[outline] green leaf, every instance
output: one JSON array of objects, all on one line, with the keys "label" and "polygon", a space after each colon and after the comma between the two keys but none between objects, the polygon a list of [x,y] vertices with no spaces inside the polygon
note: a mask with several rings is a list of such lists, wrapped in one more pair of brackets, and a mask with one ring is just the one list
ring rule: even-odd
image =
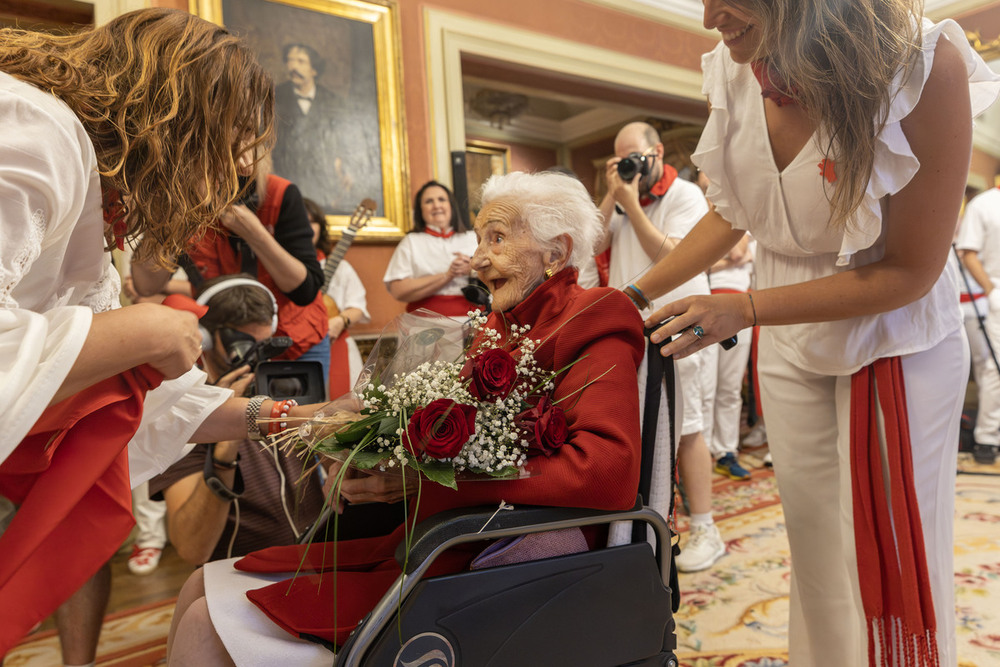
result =
[{"label": "green leaf", "polygon": [[390,455],[384,452],[380,453],[372,450],[356,451],[352,460],[353,465],[360,469],[371,469],[387,458],[386,457]]},{"label": "green leaf", "polygon": [[415,463],[415,467],[427,477],[431,481],[442,485],[452,489],[457,489],[457,484],[455,478],[455,470],[450,462],[430,461],[432,462],[419,462]]},{"label": "green leaf", "polygon": [[378,427],[378,435],[390,435],[394,436],[399,426],[399,421],[396,416],[388,415],[382,418]]}]

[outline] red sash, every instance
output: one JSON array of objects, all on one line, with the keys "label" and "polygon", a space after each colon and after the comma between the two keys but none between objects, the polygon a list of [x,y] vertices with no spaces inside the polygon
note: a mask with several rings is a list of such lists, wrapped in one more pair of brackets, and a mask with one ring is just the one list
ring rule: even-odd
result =
[{"label": "red sash", "polygon": [[480,310],[480,308],[460,295],[432,295],[432,296],[406,304],[406,312],[412,312],[420,308],[423,308],[442,315],[448,316],[463,317],[471,310]]},{"label": "red sash", "polygon": [[330,369],[328,381],[330,399],[335,399],[351,391],[352,387],[351,382],[350,367],[347,341],[349,337],[345,329],[336,339],[331,341],[330,354]]},{"label": "red sash", "polygon": [[[898,357],[877,360],[853,374],[851,393],[851,463],[855,537],[860,589],[868,631],[869,666],[936,667],[939,663],[936,636],[936,621],[927,567],[922,528],[915,490],[902,364]],[[879,442],[876,399],[882,411],[886,443],[887,466],[883,465]]]},{"label": "red sash", "polygon": [[34,625],[48,616],[108,561],[128,535],[133,524],[126,446],[140,424],[145,393],[162,382],[162,375],[145,365],[105,380],[47,409],[29,433],[0,467],[0,493],[19,505],[15,518],[0,538],[0,657],[10,650]]}]

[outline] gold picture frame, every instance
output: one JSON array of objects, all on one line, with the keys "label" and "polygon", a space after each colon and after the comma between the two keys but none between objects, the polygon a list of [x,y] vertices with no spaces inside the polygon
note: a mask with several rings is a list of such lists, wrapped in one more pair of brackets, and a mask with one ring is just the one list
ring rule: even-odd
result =
[{"label": "gold picture frame", "polygon": [[511,151],[509,145],[477,140],[466,140],[466,180],[469,198],[469,210],[470,220],[474,220],[481,207],[480,192],[482,186],[490,176],[508,174],[511,169]]},{"label": "gold picture frame", "polygon": [[[273,172],[296,183],[304,196],[319,202],[327,214],[327,224],[335,237],[348,225],[350,214],[364,197],[377,201],[376,213],[358,235],[358,240],[383,241],[400,239],[410,226],[407,159],[402,100],[398,8],[394,0],[189,0],[190,12],[241,34],[276,81],[276,140]],[[313,96],[305,104],[295,97],[305,76],[310,79]],[[285,53],[299,55],[299,66]]]}]

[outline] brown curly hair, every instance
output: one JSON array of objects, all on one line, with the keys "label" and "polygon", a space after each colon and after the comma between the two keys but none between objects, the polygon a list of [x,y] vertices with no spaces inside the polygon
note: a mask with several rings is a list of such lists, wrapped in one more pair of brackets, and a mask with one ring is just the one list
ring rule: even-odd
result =
[{"label": "brown curly hair", "polygon": [[[273,145],[273,81],[243,42],[223,28],[182,11],[156,8],[129,12],[96,29],[68,35],[53,35],[6,28],[0,32],[0,70],[61,98],[79,118],[95,148],[107,212],[131,238],[142,233],[147,241],[139,248],[140,257],[169,268],[183,248],[213,225],[221,212],[239,197],[238,162],[242,154],[254,155],[253,170]],[[110,247],[114,239],[110,226],[105,233]]]}]

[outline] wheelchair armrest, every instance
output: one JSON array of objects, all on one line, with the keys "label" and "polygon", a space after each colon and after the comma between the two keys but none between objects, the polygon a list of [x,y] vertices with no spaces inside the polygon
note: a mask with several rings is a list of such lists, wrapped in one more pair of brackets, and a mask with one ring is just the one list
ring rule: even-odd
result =
[{"label": "wheelchair armrest", "polygon": [[449,547],[463,543],[573,527],[606,524],[620,520],[643,520],[656,526],[657,520],[666,528],[666,524],[659,515],[637,503],[632,510],[623,511],[557,507],[519,506],[511,510],[499,510],[495,507],[470,507],[444,511],[421,522],[413,531],[409,552],[404,541],[396,548],[395,558],[406,574],[412,574]]}]

